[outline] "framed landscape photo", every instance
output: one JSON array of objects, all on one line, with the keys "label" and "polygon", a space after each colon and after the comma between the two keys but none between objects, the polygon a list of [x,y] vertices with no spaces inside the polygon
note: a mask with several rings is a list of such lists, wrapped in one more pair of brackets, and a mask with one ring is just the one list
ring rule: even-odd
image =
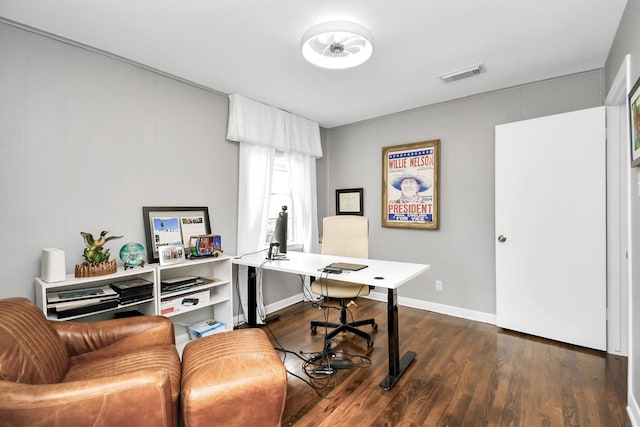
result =
[{"label": "framed landscape photo", "polygon": [[363,215],[363,188],[354,188],[350,189],[340,189],[336,190],[336,215]]},{"label": "framed landscape photo", "polygon": [[382,149],[382,171],[383,175],[382,190],[382,227],[393,227],[427,229],[439,229],[439,174],[440,140],[427,141],[387,147]]},{"label": "framed landscape photo", "polygon": [[149,263],[159,261],[159,248],[163,246],[188,245],[191,236],[197,236],[211,233],[209,217],[208,207],[143,207],[143,217],[145,232],[147,252],[147,258]]},{"label": "framed landscape photo", "polygon": [[634,85],[629,94],[628,101],[629,99],[630,129],[631,166],[634,167],[640,166],[640,77]]}]

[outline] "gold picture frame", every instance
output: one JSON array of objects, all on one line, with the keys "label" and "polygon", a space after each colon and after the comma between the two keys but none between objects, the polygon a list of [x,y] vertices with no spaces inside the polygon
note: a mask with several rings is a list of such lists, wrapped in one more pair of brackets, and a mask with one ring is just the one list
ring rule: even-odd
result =
[{"label": "gold picture frame", "polygon": [[392,227],[426,229],[439,229],[439,176],[440,140],[425,141],[382,148],[382,169],[383,173],[382,188],[382,227]]}]

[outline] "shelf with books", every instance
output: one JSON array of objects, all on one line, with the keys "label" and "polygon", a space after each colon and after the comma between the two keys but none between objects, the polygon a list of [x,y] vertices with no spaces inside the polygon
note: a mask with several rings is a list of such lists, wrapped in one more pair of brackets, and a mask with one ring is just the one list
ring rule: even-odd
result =
[{"label": "shelf with books", "polygon": [[182,263],[163,266],[156,265],[158,275],[156,279],[157,313],[172,318],[175,328],[177,342],[188,340],[187,326],[199,322],[210,320],[215,320],[226,325],[232,325],[233,321],[231,257],[226,256],[215,257],[197,258]]},{"label": "shelf with books", "polygon": [[[113,318],[116,313],[133,309],[144,315],[156,314],[155,287],[156,268],[148,266],[124,270],[122,266],[113,274],[93,277],[77,278],[72,274],[67,275],[65,281],[55,282],[46,282],[40,278],[36,278],[34,283],[35,289],[36,303],[50,320],[69,320],[89,318],[93,320],[100,320]],[[145,292],[137,291],[135,295],[122,295],[110,285],[120,283],[133,283],[144,283]]]}]

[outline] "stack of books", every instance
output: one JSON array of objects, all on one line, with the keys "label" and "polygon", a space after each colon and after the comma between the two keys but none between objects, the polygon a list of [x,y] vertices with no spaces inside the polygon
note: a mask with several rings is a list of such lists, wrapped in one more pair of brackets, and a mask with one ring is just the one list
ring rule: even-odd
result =
[{"label": "stack of books", "polygon": [[119,303],[123,305],[153,298],[153,282],[140,278],[136,278],[134,279],[117,282],[111,284],[111,288],[118,294]]},{"label": "stack of books", "polygon": [[108,286],[78,289],[47,293],[47,308],[48,312],[57,314],[58,318],[65,318],[99,311],[117,307],[119,303],[118,294]]},{"label": "stack of books", "polygon": [[183,277],[178,277],[161,281],[161,293],[164,294],[175,292],[192,288],[192,287],[199,286],[204,284],[211,283],[212,280],[206,278],[194,276],[181,276]]}]

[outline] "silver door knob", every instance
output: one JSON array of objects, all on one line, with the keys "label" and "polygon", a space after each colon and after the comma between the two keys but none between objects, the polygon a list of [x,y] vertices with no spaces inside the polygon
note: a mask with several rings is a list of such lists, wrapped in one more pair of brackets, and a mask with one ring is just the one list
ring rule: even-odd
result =
[{"label": "silver door knob", "polygon": [[501,243],[506,241],[508,239],[503,235],[499,235],[498,237],[498,241],[501,242]]}]

